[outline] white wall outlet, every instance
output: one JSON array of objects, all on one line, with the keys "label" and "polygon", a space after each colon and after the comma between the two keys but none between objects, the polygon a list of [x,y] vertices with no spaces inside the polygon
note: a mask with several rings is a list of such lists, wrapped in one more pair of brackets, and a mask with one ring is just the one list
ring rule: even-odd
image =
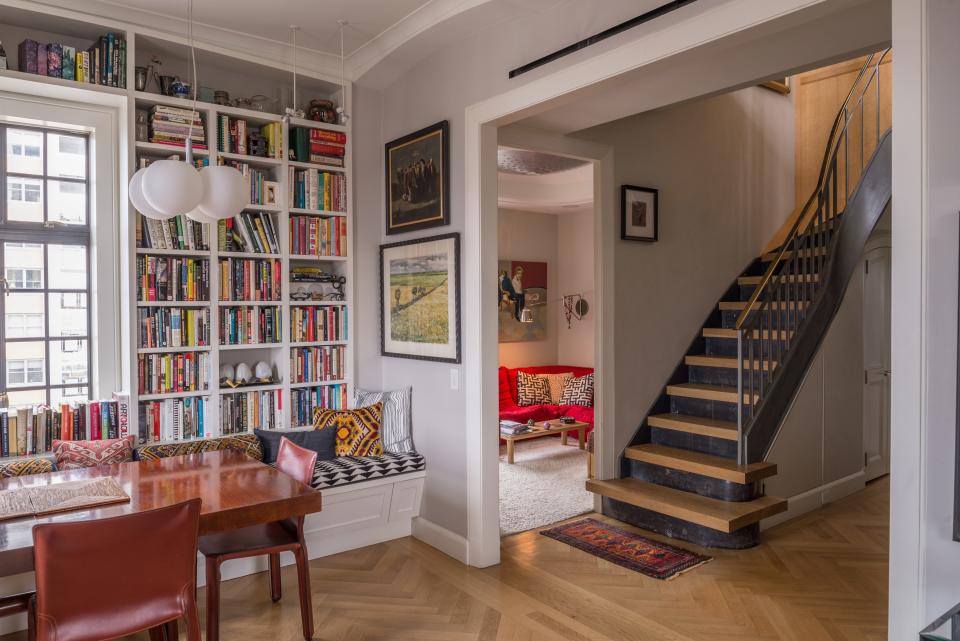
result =
[{"label": "white wall outlet", "polygon": [[459,390],[460,385],[459,380],[459,370],[456,368],[450,368],[450,390]]}]

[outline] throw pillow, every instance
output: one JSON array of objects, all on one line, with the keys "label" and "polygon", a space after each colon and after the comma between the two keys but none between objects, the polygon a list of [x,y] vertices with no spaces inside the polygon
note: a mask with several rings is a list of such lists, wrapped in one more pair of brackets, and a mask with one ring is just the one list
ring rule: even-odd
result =
[{"label": "throw pillow", "polygon": [[314,430],[329,429],[335,433],[335,456],[382,456],[384,451],[380,433],[383,403],[377,403],[371,406],[350,410],[333,410],[322,408],[315,409],[314,422]]},{"label": "throw pillow", "polygon": [[334,430],[268,430],[254,429],[255,433],[260,442],[263,452],[263,462],[267,464],[275,463],[279,450],[281,438],[286,438],[296,445],[317,453],[317,460],[329,460],[335,458],[335,435]]},{"label": "throw pillow", "polygon": [[405,387],[394,391],[380,392],[357,389],[354,398],[354,407],[364,407],[373,405],[377,403],[383,403],[383,409],[381,431],[381,439],[385,451],[398,454],[407,453],[415,451],[412,435],[411,403],[412,399],[412,387]]},{"label": "throw pillow", "polygon": [[566,386],[573,377],[572,371],[567,373],[547,374],[539,374],[540,377],[544,378],[548,381],[550,392],[551,404],[556,405],[560,404],[560,399]]},{"label": "throw pillow", "polygon": [[528,406],[546,404],[551,404],[550,387],[548,380],[546,378],[533,374],[517,371],[517,397],[519,406]]},{"label": "throw pillow", "polygon": [[132,461],[133,453],[134,435],[118,439],[65,441],[54,439],[52,443],[52,450],[56,460],[56,466],[57,470],[78,469]]},{"label": "throw pillow", "polygon": [[577,405],[587,407],[593,407],[594,387],[594,374],[591,373],[584,376],[571,379],[564,390],[559,403],[561,405]]}]

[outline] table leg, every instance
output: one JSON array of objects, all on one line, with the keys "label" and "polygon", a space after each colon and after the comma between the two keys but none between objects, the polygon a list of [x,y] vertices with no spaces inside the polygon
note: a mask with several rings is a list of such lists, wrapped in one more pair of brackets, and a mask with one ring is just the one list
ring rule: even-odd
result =
[{"label": "table leg", "polygon": [[508,464],[514,464],[514,439],[507,439],[507,460]]},{"label": "table leg", "polygon": [[585,450],[585,439],[586,435],[585,433],[586,427],[582,427],[578,429],[578,445],[580,450]]},{"label": "table leg", "polygon": [[561,444],[565,447],[568,443],[568,432],[569,431],[565,430],[561,432]]}]

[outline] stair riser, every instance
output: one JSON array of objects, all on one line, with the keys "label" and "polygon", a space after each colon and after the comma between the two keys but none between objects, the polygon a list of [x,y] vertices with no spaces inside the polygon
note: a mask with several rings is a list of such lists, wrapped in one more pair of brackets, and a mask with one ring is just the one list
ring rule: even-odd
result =
[{"label": "stair riser", "polygon": [[743,502],[755,499],[758,495],[754,484],[744,485],[678,470],[641,461],[632,460],[630,475],[634,478],[679,490],[690,492],[716,499],[731,502]]},{"label": "stair riser", "polygon": [[[766,317],[763,322],[763,330],[773,329],[775,332],[777,329],[786,330],[802,318],[802,310],[784,310],[780,311],[768,310],[762,312]],[[729,329],[736,327],[736,322],[741,310],[722,310],[721,313],[722,322],[721,327]],[[752,321],[758,312],[753,311],[747,315],[748,322]],[[776,316],[779,316],[779,327],[778,329]],[[771,329],[770,323],[773,324]]]},{"label": "stair riser", "polygon": [[646,530],[706,547],[729,549],[746,549],[756,546],[759,542],[759,522],[729,533],[725,533],[605,497],[602,498],[602,513],[616,519]]},{"label": "stair riser", "polygon": [[729,421],[736,421],[736,404],[731,402],[715,401],[684,397],[670,396],[671,412],[675,413]]},{"label": "stair riser", "polygon": [[[792,283],[782,289],[783,296],[789,293],[791,298],[810,299],[813,293],[813,288],[809,286],[804,288],[802,282],[795,287]],[[746,301],[750,299],[757,287],[756,285],[739,285],[739,300]]]},{"label": "stair riser", "polygon": [[[733,338],[705,338],[705,353],[709,356],[716,356],[737,357],[737,340]],[[761,344],[758,340],[754,345],[754,358],[759,358],[761,351],[765,357],[769,352],[776,353],[776,343],[769,341],[765,341]],[[780,350],[785,352],[786,346],[785,342],[781,342]],[[745,341],[745,350],[747,344]]]},{"label": "stair riser", "polygon": [[690,450],[736,460],[737,454],[737,442],[733,440],[723,439],[662,428],[650,427],[650,442],[655,444]]},{"label": "stair riser", "polygon": [[[700,366],[688,366],[688,372],[689,382],[736,387],[737,383],[737,369],[733,368],[710,367]],[[765,380],[769,380],[769,373],[758,370],[753,372],[755,385],[759,384],[760,377],[763,376]],[[745,379],[749,377],[749,370],[745,370],[744,375]]]}]

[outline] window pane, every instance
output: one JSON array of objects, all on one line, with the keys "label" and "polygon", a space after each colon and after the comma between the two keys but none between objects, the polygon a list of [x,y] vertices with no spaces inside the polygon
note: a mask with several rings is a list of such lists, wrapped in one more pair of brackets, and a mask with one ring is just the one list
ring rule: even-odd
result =
[{"label": "window pane", "polygon": [[43,341],[32,341],[28,342],[6,342],[6,379],[8,387],[19,387],[43,384],[45,382],[44,365],[45,354]]},{"label": "window pane", "polygon": [[85,178],[87,164],[85,138],[79,136],[75,136],[58,133],[48,133],[48,152],[47,175],[52,177]]},{"label": "window pane", "polygon": [[43,293],[11,293],[4,298],[5,308],[5,325],[7,338],[41,338],[45,336],[44,322]]},{"label": "window pane", "polygon": [[86,209],[87,205],[86,187],[84,183],[65,182],[54,180],[48,180],[47,187],[48,208],[47,212],[48,220],[81,225],[85,224],[87,219]]},{"label": "window pane", "polygon": [[23,243],[4,243],[4,274],[11,289],[43,289],[43,246],[39,244]]},{"label": "window pane", "polygon": [[7,197],[7,214],[9,221],[43,222],[43,180],[37,179],[9,176],[8,180]]},{"label": "window pane", "polygon": [[27,406],[42,404],[46,404],[46,391],[43,389],[35,390],[13,391],[8,392],[8,402],[10,407]]},{"label": "window pane", "polygon": [[56,245],[50,244],[48,248],[48,261],[50,272],[49,289],[75,289],[82,290],[87,288],[87,250],[85,246],[71,245]]},{"label": "window pane", "polygon": [[66,336],[83,336],[87,334],[87,294],[80,292],[71,292],[67,293],[57,293],[49,294],[49,304],[50,322],[49,335],[53,337]]},{"label": "window pane", "polygon": [[51,365],[50,370],[51,384],[56,385],[65,384],[76,385],[88,383],[88,346],[86,340],[64,339],[66,340],[51,340],[50,345],[50,353]]},{"label": "window pane", "polygon": [[51,398],[50,403],[52,407],[56,407],[64,403],[75,402],[88,399],[88,388],[85,386],[72,386],[65,388],[54,388],[50,389],[50,394]]},{"label": "window pane", "polygon": [[43,143],[43,133],[38,131],[17,129],[7,129],[7,144],[6,159],[8,172],[40,175],[43,171],[42,147]]}]

